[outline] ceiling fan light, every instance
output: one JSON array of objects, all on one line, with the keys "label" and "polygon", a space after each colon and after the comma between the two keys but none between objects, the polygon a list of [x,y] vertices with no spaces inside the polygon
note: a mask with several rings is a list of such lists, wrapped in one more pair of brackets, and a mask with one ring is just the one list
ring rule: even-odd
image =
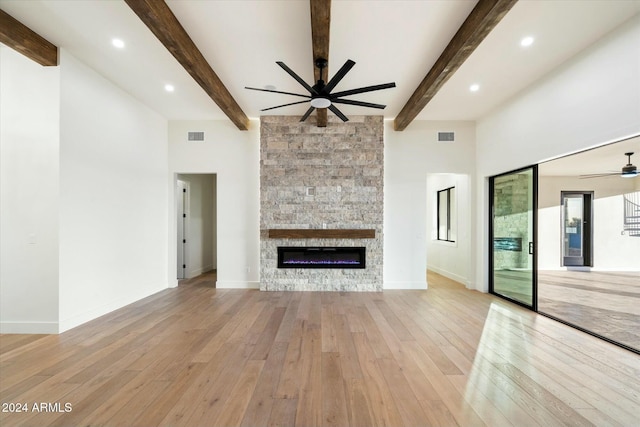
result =
[{"label": "ceiling fan light", "polygon": [[638,172],[637,171],[634,171],[630,172],[623,172],[621,175],[622,178],[633,178],[638,176]]},{"label": "ceiling fan light", "polygon": [[311,100],[311,106],[315,108],[328,108],[331,104],[331,103],[330,99],[322,97],[316,97]]}]

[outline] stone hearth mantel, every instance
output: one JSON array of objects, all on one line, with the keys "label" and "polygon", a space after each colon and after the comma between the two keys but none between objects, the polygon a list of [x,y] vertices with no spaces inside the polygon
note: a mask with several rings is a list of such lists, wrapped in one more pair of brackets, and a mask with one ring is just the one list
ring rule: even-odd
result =
[{"label": "stone hearth mantel", "polygon": [[269,238],[296,239],[326,238],[327,239],[366,239],[375,238],[375,229],[269,229],[268,234]]}]

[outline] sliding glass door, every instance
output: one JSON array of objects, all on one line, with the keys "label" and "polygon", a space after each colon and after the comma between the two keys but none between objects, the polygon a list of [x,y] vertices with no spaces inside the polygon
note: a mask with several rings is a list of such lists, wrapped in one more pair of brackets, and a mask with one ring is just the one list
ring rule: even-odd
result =
[{"label": "sliding glass door", "polygon": [[537,165],[490,178],[490,216],[490,292],[536,310],[536,267],[535,243],[537,204]]}]

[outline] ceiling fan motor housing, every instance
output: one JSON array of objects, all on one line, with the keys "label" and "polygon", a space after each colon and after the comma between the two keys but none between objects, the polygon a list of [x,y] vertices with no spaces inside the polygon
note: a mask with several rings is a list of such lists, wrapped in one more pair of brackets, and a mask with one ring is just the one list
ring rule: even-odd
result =
[{"label": "ceiling fan motor housing", "polygon": [[637,168],[636,166],[631,163],[631,156],[635,153],[633,152],[628,152],[624,155],[628,157],[628,163],[622,169],[621,177],[634,177],[638,175]]},{"label": "ceiling fan motor housing", "polygon": [[327,67],[328,62],[327,59],[323,58],[317,58],[315,61],[316,68],[317,67],[321,69],[321,70]]}]

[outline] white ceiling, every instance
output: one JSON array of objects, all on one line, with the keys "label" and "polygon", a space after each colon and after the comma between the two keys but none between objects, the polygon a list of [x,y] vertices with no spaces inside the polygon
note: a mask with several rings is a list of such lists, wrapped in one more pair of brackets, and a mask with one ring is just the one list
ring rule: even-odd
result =
[{"label": "white ceiling", "polygon": [[623,166],[627,164],[628,159],[624,154],[628,152],[634,153],[631,158],[631,163],[635,165],[640,169],[640,136],[616,142],[556,159],[539,164],[539,176],[572,176],[576,177],[582,175],[611,173],[615,172],[620,173]]},{"label": "white ceiling", "polygon": [[[640,0],[566,0],[544,1],[520,0],[418,116],[422,120],[477,120],[639,12]],[[132,95],[171,120],[206,120],[227,118],[123,1],[53,0],[0,0],[0,8],[91,67]],[[279,90],[304,93],[303,89],[274,62],[281,60],[311,84],[313,79],[309,1],[305,0],[206,1],[168,0],[169,6],[249,118],[259,117],[260,109],[299,100],[290,96],[244,90],[245,86],[261,87],[272,86]],[[474,6],[476,0],[374,1],[333,0],[332,4],[329,70],[331,76],[349,58],[357,63],[335,90],[341,90],[394,81],[396,88],[351,97],[363,101],[386,104],[385,117],[394,119]],[[345,115],[379,114],[379,110],[340,105]],[[267,112],[271,114],[300,115],[309,107],[304,104]],[[535,37],[535,43],[525,50],[518,43],[527,34]],[[113,37],[125,40],[126,48],[118,51],[110,44]],[[480,83],[480,90],[472,94],[468,89],[471,83]],[[168,94],[163,88],[166,83],[174,84],[176,91]]]}]

